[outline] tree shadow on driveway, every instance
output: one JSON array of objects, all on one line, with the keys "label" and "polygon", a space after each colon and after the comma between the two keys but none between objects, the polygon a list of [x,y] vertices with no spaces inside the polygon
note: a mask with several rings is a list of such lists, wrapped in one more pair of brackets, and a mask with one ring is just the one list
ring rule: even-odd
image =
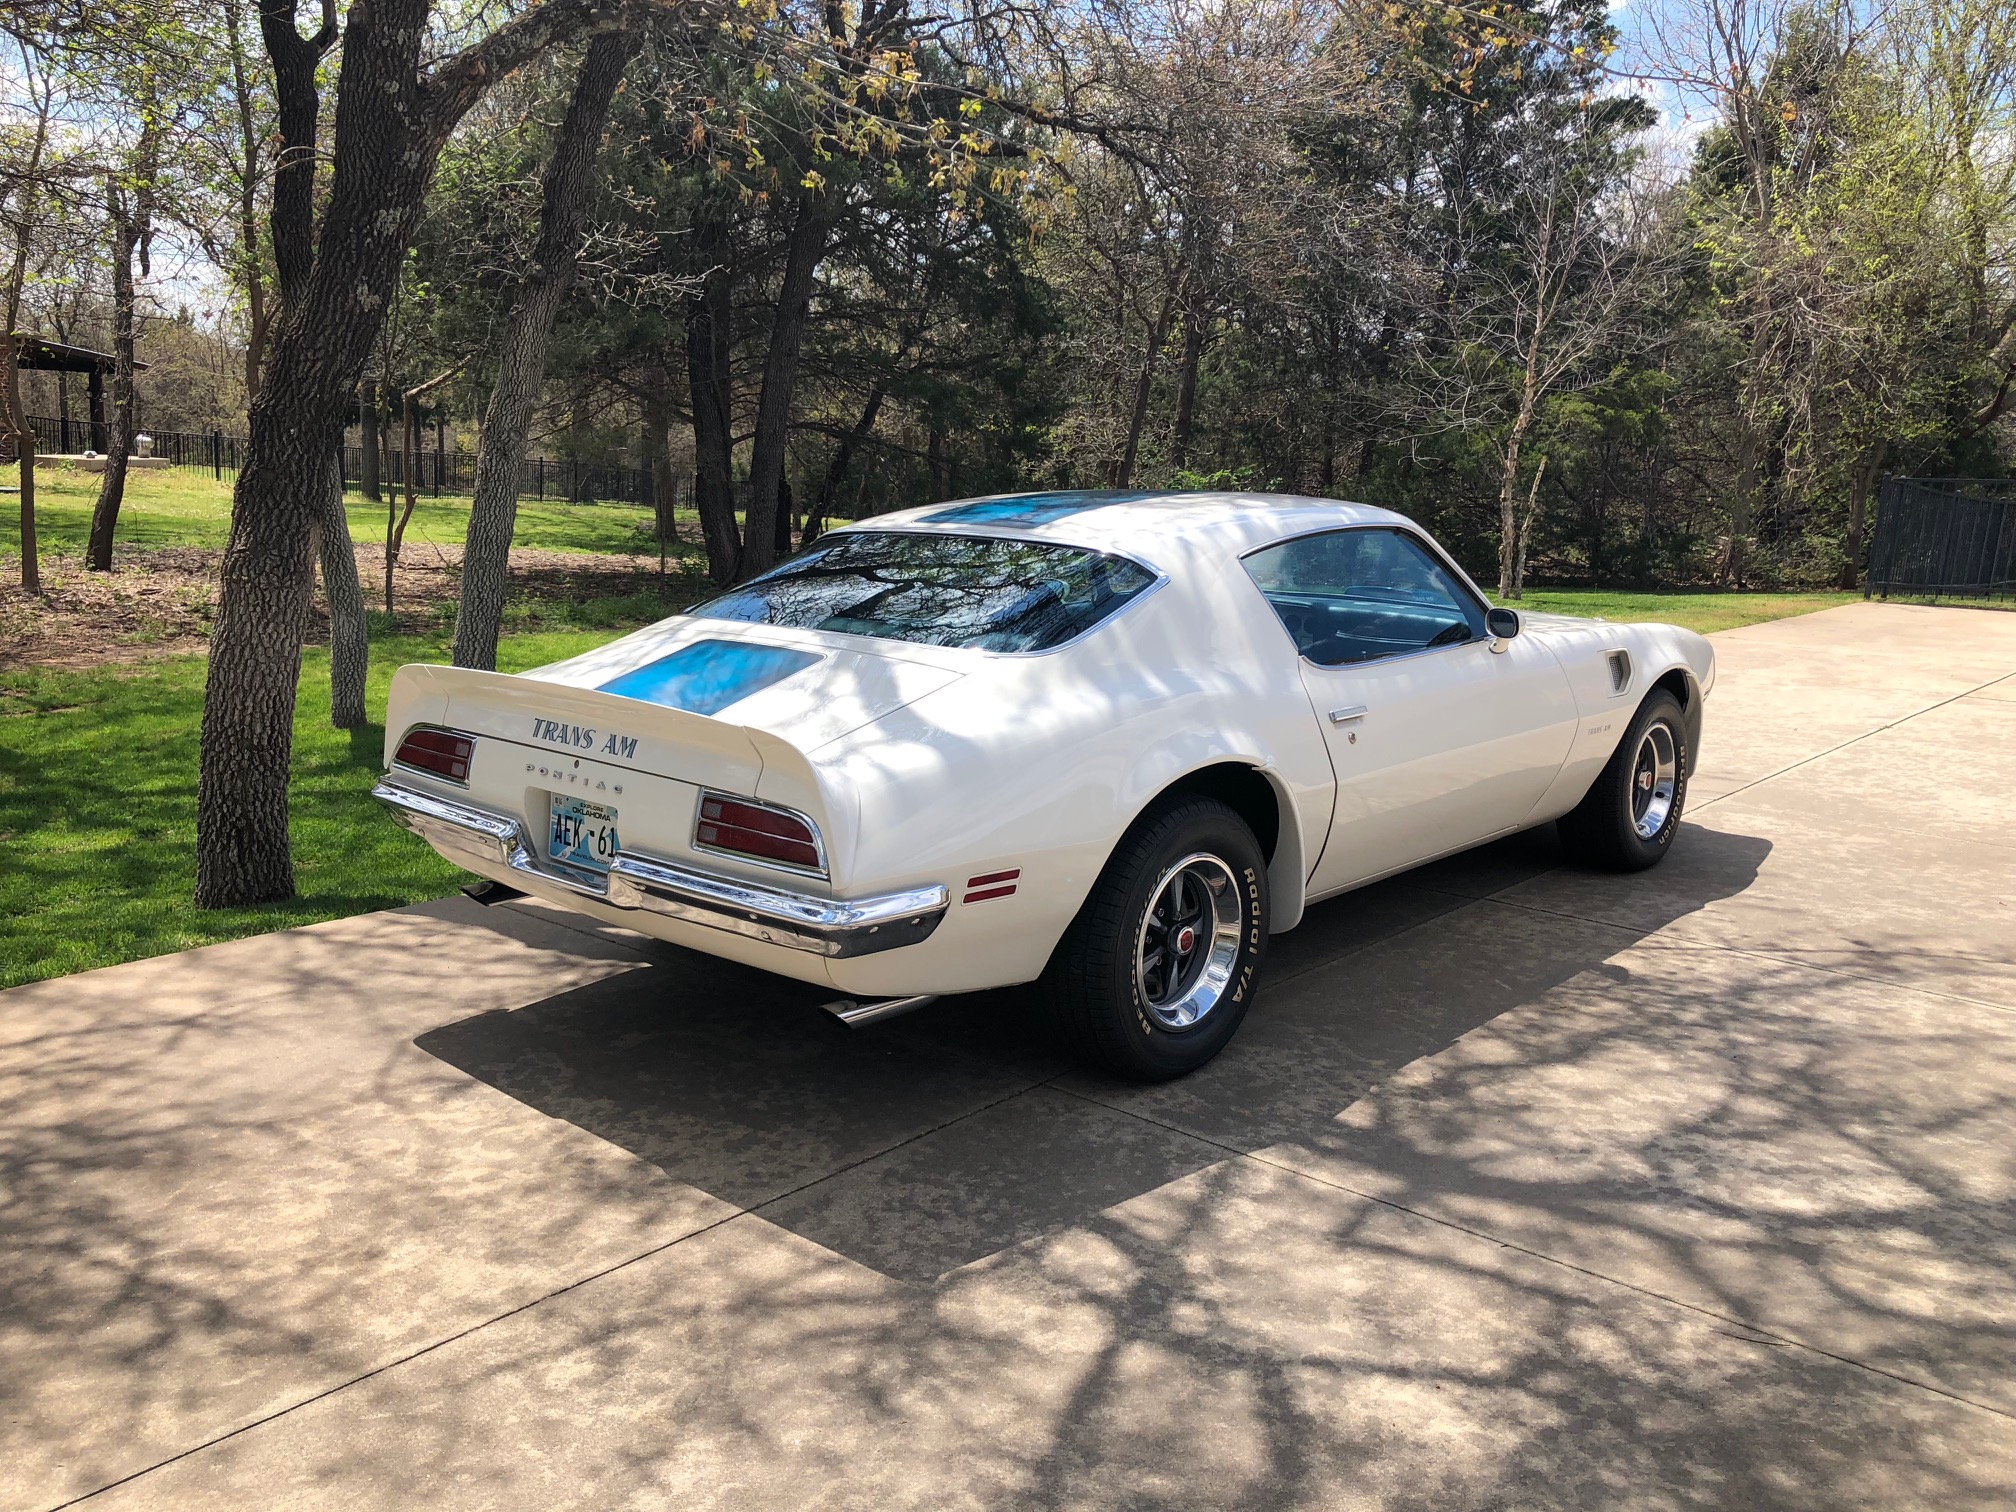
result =
[{"label": "tree shadow on driveway", "polygon": [[[1264,992],[1231,1048],[1201,1072],[1163,1088],[1136,1089],[1074,1066],[1050,1045],[1027,990],[966,995],[869,1029],[847,1029],[817,1007],[831,993],[665,946],[652,950],[654,965],[517,1009],[480,1014],[419,1036],[418,1047],[519,1100],[614,1143],[672,1176],[897,1279],[921,1283],[1007,1247],[1050,1233],[1242,1151],[1320,1132],[1390,1074],[1605,961],[1652,931],[1513,916],[1527,948],[1498,957],[1469,930],[1470,961],[1445,958],[1451,924],[1493,893],[1550,869],[1560,860],[1549,826],[1313,907],[1299,929],[1275,940]],[[1652,918],[1674,918],[1746,886],[1770,847],[1764,840],[1692,829],[1681,843],[1717,851]],[[1365,971],[1376,969],[1383,984],[1408,987],[1398,1008],[1365,991]],[[1451,988],[1451,969],[1488,967]]]}]

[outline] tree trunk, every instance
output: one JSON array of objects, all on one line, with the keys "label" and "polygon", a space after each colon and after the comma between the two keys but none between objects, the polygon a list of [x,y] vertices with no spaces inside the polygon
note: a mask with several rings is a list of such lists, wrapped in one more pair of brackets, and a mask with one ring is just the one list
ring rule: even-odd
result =
[{"label": "tree trunk", "polygon": [[748,577],[767,569],[776,557],[777,524],[795,386],[816,271],[823,256],[832,210],[827,195],[808,192],[799,202],[787,248],[785,269],[775,309],[759,398],[756,428],[751,453],[750,496],[746,515],[740,576]]},{"label": "tree trunk", "polygon": [[668,435],[674,416],[667,375],[659,368],[648,375],[643,403],[644,452],[649,473],[656,529],[661,545],[661,563],[663,543],[678,541],[676,513],[677,483],[672,467]]},{"label": "tree trunk", "polygon": [[[135,292],[132,261],[143,233],[137,214],[123,203],[114,203],[111,269],[113,290],[113,418],[106,450],[106,462],[89,532],[86,563],[90,571],[111,571],[115,536],[135,430]],[[124,201],[124,193],[115,195],[115,201]]]},{"label": "tree trunk", "polygon": [[1860,585],[1861,568],[1866,546],[1866,530],[1869,496],[1888,455],[1888,442],[1878,442],[1855,464],[1852,474],[1844,558],[1839,584],[1842,589],[1852,591]]},{"label": "tree trunk", "polygon": [[365,600],[343,499],[340,458],[332,451],[326,460],[322,488],[322,512],[318,534],[321,571],[330,622],[330,721],[338,729],[360,728],[367,723],[365,696],[369,654],[368,627]]},{"label": "tree trunk", "polygon": [[1139,442],[1144,426],[1151,396],[1155,366],[1173,314],[1171,304],[1166,298],[1150,331],[1136,385],[1136,391],[1122,453],[1114,468],[1113,487],[1121,490],[1131,486],[1138,455]]},{"label": "tree trunk", "polygon": [[358,415],[360,438],[360,490],[365,497],[375,502],[382,502],[379,410],[380,401],[378,380],[374,377],[364,379],[359,392]]},{"label": "tree trunk", "polygon": [[483,422],[463,564],[461,595],[452,652],[454,665],[494,670],[526,441],[544,379],[552,325],[575,273],[594,166],[615,89],[638,44],[632,33],[611,33],[596,38],[587,48],[544,179],[541,223],[530,261],[508,319],[499,355],[498,375]]},{"label": "tree trunk", "polygon": [[1501,463],[1501,485],[1499,499],[1499,523],[1500,527],[1498,593],[1501,598],[1508,598],[1512,595],[1517,543],[1518,508],[1517,478],[1525,425],[1515,421]]},{"label": "tree trunk", "polygon": [[1522,599],[1528,550],[1532,528],[1536,518],[1541,481],[1549,460],[1544,454],[1540,459],[1533,476],[1524,516],[1519,526],[1517,548],[1512,577],[1510,597],[1514,600]]},{"label": "tree trunk", "polygon": [[27,420],[20,386],[16,336],[10,326],[0,330],[0,363],[4,363],[4,373],[0,373],[0,393],[5,395],[8,422],[14,437],[18,463],[19,503],[20,582],[24,593],[40,595],[39,556],[36,528],[35,481],[36,437]]},{"label": "tree trunk", "polygon": [[[326,209],[306,275],[282,282],[284,314],[250,418],[247,457],[236,486],[205,691],[198,795],[196,903],[203,907],[249,906],[291,897],[295,886],[288,841],[288,784],[303,628],[312,591],[316,528],[324,513],[325,471],[421,215],[426,190],[443,143],[487,85],[579,29],[611,30],[617,21],[575,0],[553,0],[517,16],[462,53],[421,70],[429,0],[375,0],[348,11]],[[315,49],[295,34],[291,0],[261,0],[261,22],[282,96],[280,112],[290,151],[312,140],[314,55],[302,62],[290,49]],[[304,249],[306,223],[282,214],[283,184],[275,180],[275,262]],[[283,173],[288,203],[313,204],[308,171]],[[333,35],[335,0],[325,0],[323,35]]]},{"label": "tree trunk", "polygon": [[951,471],[946,452],[946,434],[942,423],[934,421],[928,432],[926,457],[933,500],[947,499],[951,492]]},{"label": "tree trunk", "polygon": [[247,405],[258,395],[270,320],[263,266],[259,250],[258,189],[265,175],[262,126],[255,116],[255,92],[244,44],[241,0],[223,0],[241,157],[233,166],[238,182],[238,266],[247,301],[246,335],[243,365]]},{"label": "tree trunk", "polygon": [[700,289],[685,305],[686,353],[695,448],[695,499],[713,581],[724,586],[741,575],[742,538],[735,519],[732,471],[733,430],[730,355],[733,336],[732,275],[724,260],[727,247],[726,208],[717,207],[694,221],[691,244],[703,278]]},{"label": "tree trunk", "polygon": [[817,497],[808,507],[800,540],[801,547],[808,546],[823,532],[835,495],[848,470],[854,453],[873,430],[886,393],[879,379],[872,387],[860,417],[841,441],[831,460]]},{"label": "tree trunk", "polygon": [[1194,418],[1196,389],[1203,336],[1202,322],[1195,310],[1186,310],[1184,320],[1184,339],[1181,353],[1171,459],[1176,469],[1187,469]]}]

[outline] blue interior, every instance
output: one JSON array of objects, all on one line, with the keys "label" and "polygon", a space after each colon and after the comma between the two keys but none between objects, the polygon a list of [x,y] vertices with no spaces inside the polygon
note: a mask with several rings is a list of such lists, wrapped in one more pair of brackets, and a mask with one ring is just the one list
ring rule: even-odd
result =
[{"label": "blue interior", "polygon": [[1297,594],[1276,589],[1265,593],[1304,657],[1320,665],[1339,665],[1367,661],[1438,646],[1464,643],[1477,637],[1466,618],[1452,609],[1412,602],[1398,602],[1368,597]]},{"label": "blue interior", "polygon": [[713,714],[821,660],[818,654],[787,648],[723,640],[698,641],[598,686],[600,691],[697,714]]},{"label": "blue interior", "polygon": [[1159,493],[1090,490],[1031,494],[955,505],[933,511],[921,518],[936,523],[986,523],[1027,526],[1036,526],[1102,507],[1163,497]]}]

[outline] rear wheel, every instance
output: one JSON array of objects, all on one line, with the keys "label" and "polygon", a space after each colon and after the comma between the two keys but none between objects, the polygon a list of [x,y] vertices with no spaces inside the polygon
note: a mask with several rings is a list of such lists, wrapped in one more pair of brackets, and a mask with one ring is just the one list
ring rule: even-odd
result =
[{"label": "rear wheel", "polygon": [[1655,865],[1666,853],[1678,828],[1686,795],[1688,759],[1681,705],[1671,693],[1661,688],[1648,697],[1639,708],[1617,749],[1580,805],[1559,820],[1557,827],[1565,848],[1578,859],[1609,870],[1636,871]]},{"label": "rear wheel", "polygon": [[1211,1059],[1231,1039],[1253,998],[1265,949],[1268,898],[1264,857],[1251,830],[1233,810],[1216,800],[1184,796],[1150,811],[1128,832],[1054,954],[1041,986],[1058,1031],[1076,1051],[1120,1074],[1142,1080],[1162,1080],[1188,1073]]}]

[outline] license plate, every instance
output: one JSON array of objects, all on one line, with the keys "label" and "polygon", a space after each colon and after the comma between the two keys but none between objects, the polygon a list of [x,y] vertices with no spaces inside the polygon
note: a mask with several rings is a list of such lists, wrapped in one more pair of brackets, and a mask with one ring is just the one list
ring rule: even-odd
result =
[{"label": "license plate", "polygon": [[573,797],[554,794],[550,796],[548,854],[553,861],[598,872],[606,872],[619,849],[616,808]]}]

